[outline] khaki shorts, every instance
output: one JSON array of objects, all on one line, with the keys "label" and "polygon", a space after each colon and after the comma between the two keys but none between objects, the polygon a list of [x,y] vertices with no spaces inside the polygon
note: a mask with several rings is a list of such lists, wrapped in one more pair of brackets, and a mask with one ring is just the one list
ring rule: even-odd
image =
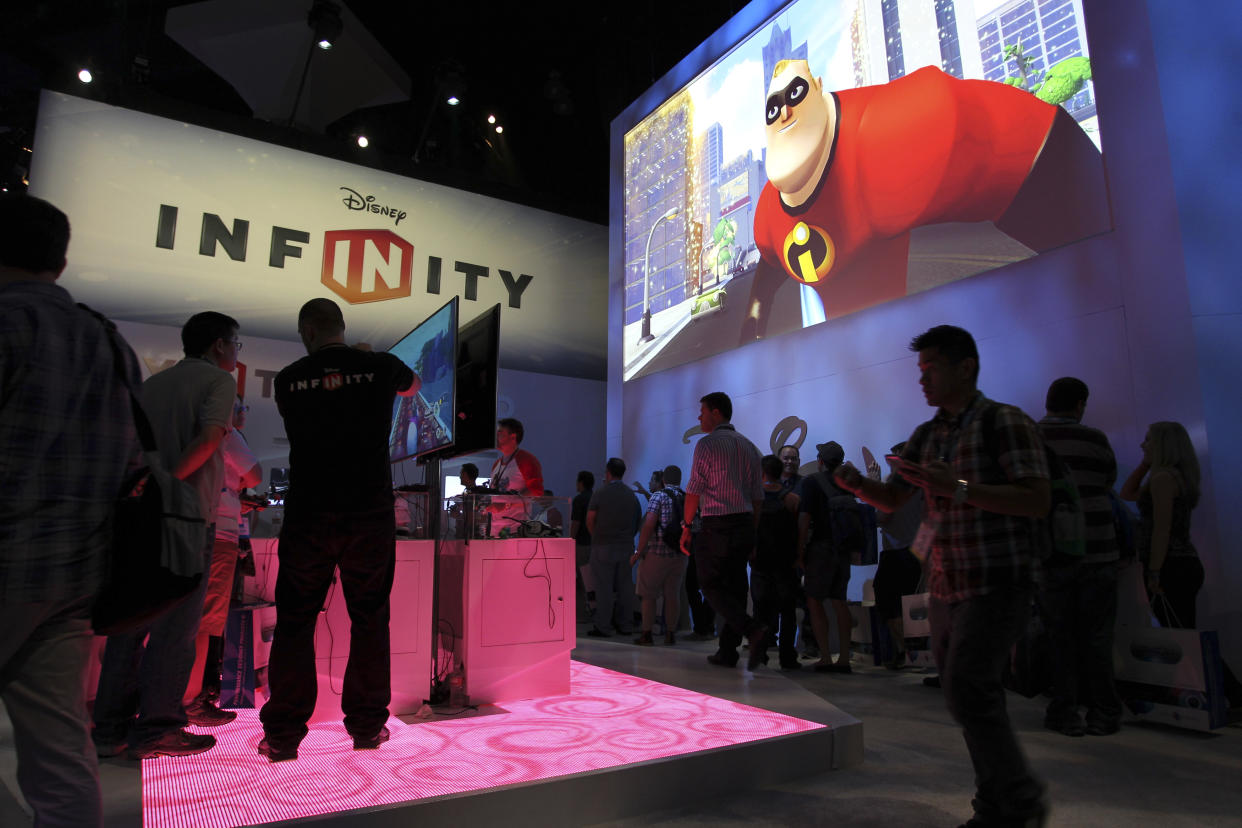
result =
[{"label": "khaki shorts", "polygon": [[233,589],[234,575],[239,555],[238,541],[218,538],[214,542],[206,595],[204,601],[202,618],[198,632],[214,636],[224,635]]}]

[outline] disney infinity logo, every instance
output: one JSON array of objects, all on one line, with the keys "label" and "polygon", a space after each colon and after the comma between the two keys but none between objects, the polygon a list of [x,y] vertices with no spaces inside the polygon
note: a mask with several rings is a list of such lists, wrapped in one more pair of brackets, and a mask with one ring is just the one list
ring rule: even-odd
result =
[{"label": "disney infinity logo", "polygon": [[349,209],[355,211],[363,211],[385,216],[390,216],[394,218],[394,226],[399,225],[400,221],[408,216],[406,212],[397,208],[376,203],[374,194],[365,196],[347,186],[338,188],[346,193],[341,202]]}]

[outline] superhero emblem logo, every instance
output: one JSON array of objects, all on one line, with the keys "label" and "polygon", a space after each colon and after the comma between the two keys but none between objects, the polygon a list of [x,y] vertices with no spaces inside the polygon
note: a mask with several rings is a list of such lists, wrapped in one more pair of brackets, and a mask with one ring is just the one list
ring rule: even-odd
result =
[{"label": "superhero emblem logo", "polygon": [[835,263],[835,246],[830,236],[821,228],[808,225],[804,222],[798,222],[785,238],[782,249],[784,267],[793,278],[804,284],[814,284],[822,281]]}]

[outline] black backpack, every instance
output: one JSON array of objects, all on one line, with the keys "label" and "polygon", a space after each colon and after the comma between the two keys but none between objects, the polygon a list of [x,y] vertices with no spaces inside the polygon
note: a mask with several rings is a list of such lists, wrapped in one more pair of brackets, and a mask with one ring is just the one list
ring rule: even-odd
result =
[{"label": "black backpack", "polygon": [[673,514],[667,525],[657,527],[660,538],[666,546],[675,551],[681,552],[682,521],[684,514],[685,493],[679,488],[671,485],[661,490],[672,499],[673,507]]},{"label": "black backpack", "polygon": [[874,507],[861,503],[851,494],[840,490],[834,491],[828,482],[828,475],[825,471],[811,475],[826,497],[827,534],[836,553],[849,554],[852,565],[863,565],[874,563],[878,555],[877,549],[878,541]]}]

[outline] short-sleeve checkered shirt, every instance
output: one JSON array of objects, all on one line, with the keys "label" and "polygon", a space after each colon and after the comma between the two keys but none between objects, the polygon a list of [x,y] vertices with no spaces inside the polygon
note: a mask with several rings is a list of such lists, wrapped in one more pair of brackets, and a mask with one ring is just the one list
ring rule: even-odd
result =
[{"label": "short-sleeve checkered shirt", "polygon": [[[29,280],[0,286],[0,604],[65,600],[96,591],[102,576],[111,510],[129,462],[138,450],[132,419],[130,395],[114,363],[112,347],[101,321],[76,306],[69,293],[57,285]],[[129,347],[124,347],[124,371],[135,388],[141,380],[137,361]]]},{"label": "short-sleeve checkered shirt", "polygon": [[670,485],[651,494],[646,513],[655,513],[657,521],[655,530],[649,536],[646,553],[661,556],[676,556],[682,554],[679,549],[673,549],[663,542],[661,535],[661,528],[671,525],[680,526],[683,516],[674,512],[674,493],[684,495],[679,486]]},{"label": "short-sleeve checkered shirt", "polygon": [[[1032,585],[1038,576],[1038,564],[1032,544],[1032,519],[989,512],[968,504],[954,504],[949,497],[933,497],[927,505],[923,521],[936,527],[929,559],[928,588],[937,599],[953,602],[983,595],[1002,585]],[[939,460],[949,463],[955,477],[971,483],[998,484],[1032,478],[1049,480],[1047,460],[1036,423],[1018,408],[994,402],[979,393],[961,414],[954,417],[941,409],[933,419],[919,426],[907,442],[902,458],[923,464]],[[985,425],[990,422],[994,432],[990,440],[984,434]],[[989,455],[989,443],[995,455]]]}]

